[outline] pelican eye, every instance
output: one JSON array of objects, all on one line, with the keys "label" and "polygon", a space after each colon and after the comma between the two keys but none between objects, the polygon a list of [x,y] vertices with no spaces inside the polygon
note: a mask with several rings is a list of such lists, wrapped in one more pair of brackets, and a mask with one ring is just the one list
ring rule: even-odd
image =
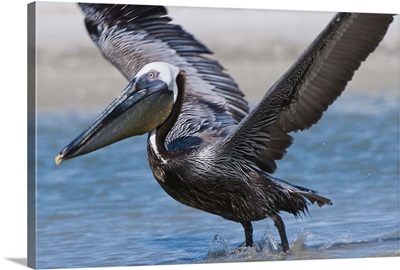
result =
[{"label": "pelican eye", "polygon": [[158,72],[154,70],[152,70],[148,72],[147,75],[148,79],[154,79],[158,77]]}]

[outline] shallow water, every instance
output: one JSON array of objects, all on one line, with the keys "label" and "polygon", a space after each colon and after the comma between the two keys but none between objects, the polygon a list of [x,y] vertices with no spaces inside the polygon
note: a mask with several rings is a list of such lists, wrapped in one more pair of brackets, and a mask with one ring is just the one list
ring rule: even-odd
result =
[{"label": "shallow water", "polygon": [[131,138],[93,153],[65,162],[57,168],[54,163],[54,158],[58,151],[68,143],[94,120],[95,114],[81,115],[76,113],[62,114],[38,114],[37,134],[37,268],[51,268],[194,263],[335,258],[359,258],[375,256],[399,256],[399,122],[398,95],[382,96],[349,93],[343,96],[333,105],[318,124],[305,132],[294,134],[295,142],[284,159],[278,162],[277,177],[316,190],[333,201],[333,205],[327,207],[309,206],[310,216],[297,219],[288,214],[282,213],[291,247],[288,254],[281,253],[279,236],[271,220],[254,222],[254,233],[255,247],[250,248],[238,247],[244,242],[244,234],[241,225],[179,204],[167,195],[154,180],[147,162],[146,145],[146,136]]}]

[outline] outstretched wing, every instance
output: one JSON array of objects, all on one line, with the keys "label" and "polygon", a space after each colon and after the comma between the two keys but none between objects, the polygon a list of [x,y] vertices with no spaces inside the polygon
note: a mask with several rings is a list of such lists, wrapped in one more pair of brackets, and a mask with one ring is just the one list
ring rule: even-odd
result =
[{"label": "outstretched wing", "polygon": [[184,70],[187,77],[187,84],[182,111],[175,125],[170,132],[166,140],[173,147],[186,147],[188,143],[194,143],[199,140],[191,140],[187,138],[197,137],[201,141],[201,136],[205,133],[212,136],[220,133],[225,127],[238,124],[241,119],[248,114],[248,105],[234,80],[224,72],[223,67],[217,62],[204,56],[212,54],[207,48],[179,26],[171,23],[171,19],[167,15],[167,10],[161,6],[116,5],[100,4],[82,4],[80,6],[85,16],[85,24],[90,36],[105,57],[120,70],[128,80],[133,79],[139,69],[149,62],[161,61],[170,63]]},{"label": "outstretched wing", "polygon": [[241,121],[236,130],[232,133],[219,144],[222,154],[230,156],[236,156],[249,161],[250,166],[256,166],[267,172],[272,173],[276,170],[275,160],[281,159],[286,152],[286,148],[290,146],[293,139],[286,133],[306,129],[318,122],[324,112],[342,92],[362,62],[373,52],[385,35],[389,26],[393,19],[393,15],[373,14],[338,13],[327,26],[287,72],[272,86],[255,109],[245,118]]}]

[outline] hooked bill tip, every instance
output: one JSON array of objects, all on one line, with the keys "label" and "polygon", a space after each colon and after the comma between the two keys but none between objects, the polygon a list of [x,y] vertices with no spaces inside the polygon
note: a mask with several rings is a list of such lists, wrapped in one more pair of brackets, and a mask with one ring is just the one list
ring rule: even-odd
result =
[{"label": "hooked bill tip", "polygon": [[55,162],[57,166],[62,162],[62,156],[63,155],[59,154],[55,157]]}]

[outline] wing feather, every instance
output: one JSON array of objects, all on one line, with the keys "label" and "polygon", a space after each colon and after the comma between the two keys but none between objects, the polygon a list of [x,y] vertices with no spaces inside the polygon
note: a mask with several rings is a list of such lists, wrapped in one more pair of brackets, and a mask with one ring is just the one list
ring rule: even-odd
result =
[{"label": "wing feather", "polygon": [[[169,63],[177,66],[184,70],[186,75],[186,93],[182,111],[176,124],[166,138],[167,143],[174,141],[174,147],[179,145],[178,141],[183,135],[189,137],[196,136],[201,137],[203,132],[210,134],[220,134],[220,130],[233,125],[237,125],[242,118],[248,114],[248,105],[234,80],[224,72],[223,68],[218,62],[207,57],[204,55],[212,55],[211,51],[178,25],[172,24],[165,7],[159,6],[150,6],[107,4],[82,4],[80,6],[85,16],[85,24],[91,38],[98,47],[106,59],[116,66],[127,79],[131,80],[142,66],[150,62],[160,61]],[[216,114],[215,122],[206,121],[209,113]],[[199,125],[197,129],[190,129],[186,127]],[[204,103],[208,104],[207,110],[203,111]]]},{"label": "wing feather", "polygon": [[[223,155],[236,156],[248,161],[249,166],[256,166],[269,173],[273,173],[276,168],[275,160],[281,159],[292,142],[292,137],[287,134],[290,132],[307,129],[319,121],[323,113],[343,91],[362,62],[373,52],[385,35],[390,24],[393,20],[393,16],[388,14],[372,14],[338,13],[321,33],[292,66],[271,88],[252,112],[240,122],[237,128],[219,144],[220,151]],[[262,145],[265,150],[260,150]]]}]

